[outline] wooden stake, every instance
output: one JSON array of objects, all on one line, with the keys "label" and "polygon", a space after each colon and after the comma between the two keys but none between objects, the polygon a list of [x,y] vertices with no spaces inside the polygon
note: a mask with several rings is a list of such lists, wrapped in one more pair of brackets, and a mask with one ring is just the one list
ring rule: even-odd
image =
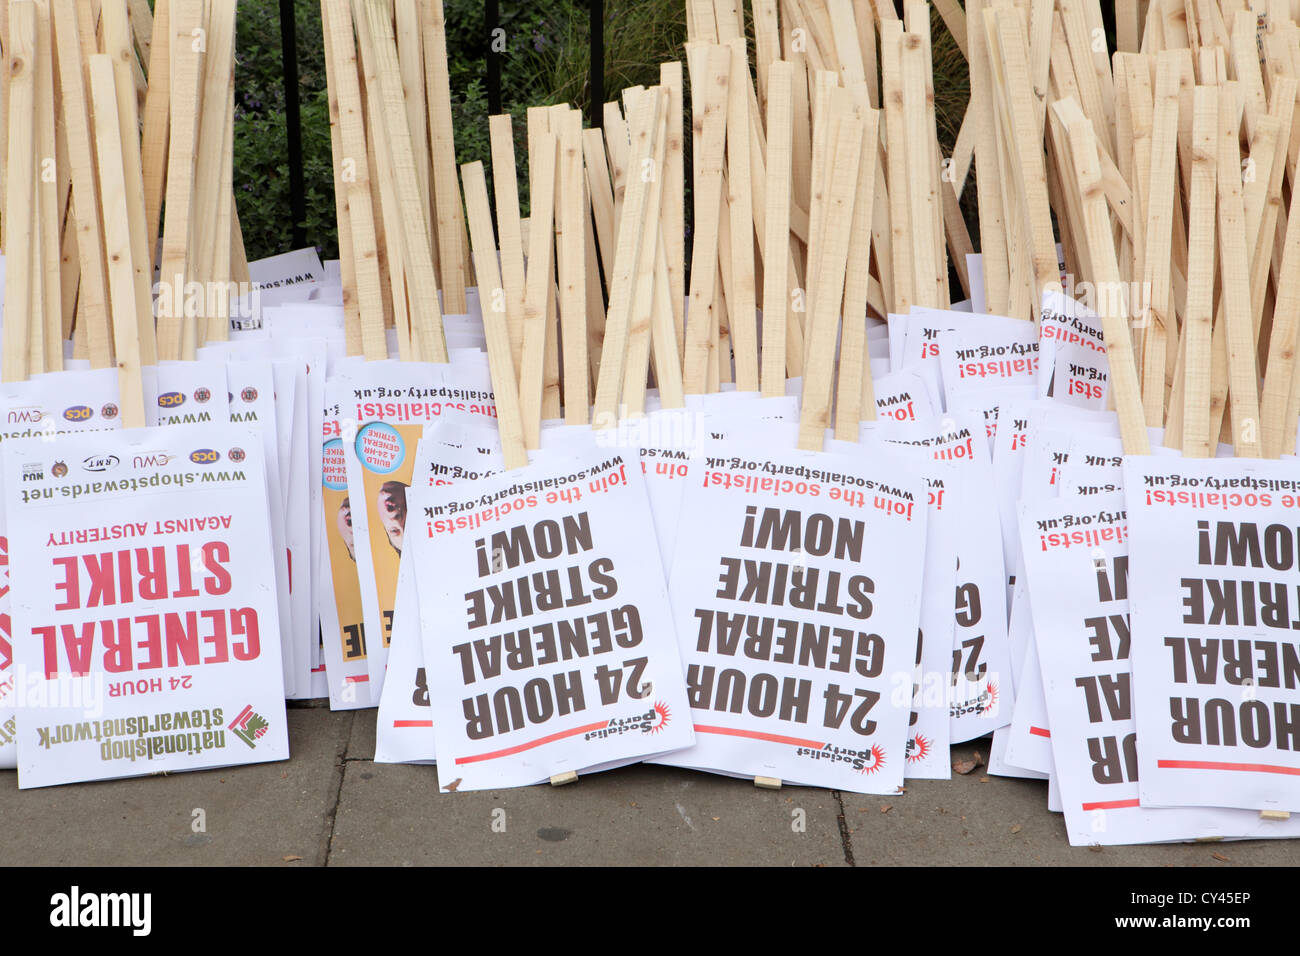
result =
[{"label": "wooden stake", "polygon": [[[101,9],[105,51],[114,60],[114,74],[133,263],[135,274],[136,323],[142,365],[156,364],[156,342],[152,305],[152,253],[147,236],[146,214],[142,167],[139,114],[133,66],[136,62],[131,21],[125,0],[105,0]],[[136,11],[137,22],[141,15]]]},{"label": "wooden stake", "polygon": [[[494,190],[501,250],[501,271],[506,321],[513,363],[517,373],[521,366],[524,333],[525,269],[512,122],[509,113],[489,117]],[[485,291],[480,285],[480,301]]]},{"label": "wooden stake", "polygon": [[465,290],[467,282],[465,273],[464,222],[457,185],[443,4],[442,0],[421,0],[426,4],[422,18],[425,34],[425,65],[434,178],[433,186],[436,215],[443,307],[448,313],[461,314],[466,311]]},{"label": "wooden stake", "polygon": [[208,320],[200,324],[188,315],[183,325],[182,354],[192,357],[196,347],[207,339],[210,329],[223,339],[228,338],[228,309],[215,308],[211,311],[223,314],[209,314],[208,304],[218,305],[212,291],[219,280],[224,291],[228,276],[217,276],[213,269],[216,250],[224,243],[228,256],[229,238],[218,239],[218,220],[230,190],[222,180],[223,158],[234,146],[226,143],[227,116],[233,104],[233,80],[236,0],[208,0],[202,87],[199,99],[203,109],[198,117],[197,147],[194,174],[192,247],[189,257],[189,279],[202,283],[204,308],[200,312]]},{"label": "wooden stake", "polygon": [[39,250],[34,248],[33,237],[37,222],[34,204],[36,175],[34,126],[37,16],[33,0],[14,0],[9,5],[9,47],[5,50],[9,85],[5,221],[7,249],[3,333],[3,348],[0,352],[0,377],[6,382],[22,381],[28,377],[28,336],[33,307],[32,263],[39,258]]},{"label": "wooden stake", "polygon": [[607,285],[612,281],[612,277],[616,222],[614,198],[602,131],[597,128],[583,130],[584,162],[585,176],[599,247],[603,274]]},{"label": "wooden stake", "polygon": [[[163,229],[160,283],[170,294],[159,307],[158,338],[159,359],[177,360],[184,359],[185,289],[191,278],[192,223],[195,162],[198,143],[198,117],[202,56],[195,32],[204,28],[201,5],[180,3],[172,10],[171,111],[167,169],[166,218]],[[86,285],[86,259],[83,254],[83,296]]]},{"label": "wooden stake", "polygon": [[1179,79],[1176,52],[1158,54],[1150,155],[1150,179],[1147,194],[1146,246],[1143,257],[1142,280],[1148,296],[1142,370],[1142,384],[1145,421],[1149,427],[1162,427],[1164,423],[1166,349],[1169,329],[1176,327],[1170,297],[1170,262],[1173,222],[1173,208],[1177,183],[1177,139]]},{"label": "wooden stake", "polygon": [[327,4],[322,3],[322,34],[327,82],[328,107],[330,112],[331,150],[343,307],[346,351],[349,356],[361,356],[364,348],[357,291],[357,275],[352,226],[347,194],[348,183],[342,168],[345,152],[343,143],[340,114],[338,69],[335,64],[337,55],[330,33],[326,9]]},{"label": "wooden stake", "polygon": [[[701,146],[696,154],[700,166],[695,179],[695,228],[693,237],[690,296],[686,330],[686,347],[684,355],[684,386],[687,394],[703,394],[707,386],[707,367],[717,359],[710,347],[717,271],[719,211],[721,207],[723,155],[726,135],[726,89],[730,68],[730,49],[716,45],[708,50],[703,82],[695,84],[692,95],[699,118],[696,122],[701,129]],[[623,249],[623,236],[620,228],[619,249]]]},{"label": "wooden stake", "polygon": [[683,106],[683,78],[681,61],[660,64],[660,80],[668,100],[668,117],[663,190],[661,197],[661,227],[663,231],[669,284],[669,305],[677,335],[677,347],[674,351],[680,355],[684,345],[684,320],[686,289],[685,278],[685,216]]},{"label": "wooden stake", "polygon": [[553,287],[553,222],[557,142],[554,134],[544,130],[538,134],[529,150],[530,194],[529,245],[523,330],[524,334],[519,389],[525,447],[532,449],[539,448],[543,397],[547,299]]},{"label": "wooden stake", "polygon": [[1014,173],[1014,188],[1027,225],[1025,232],[1031,253],[1033,288],[1032,314],[1037,317],[1045,291],[1060,291],[1060,274],[1051,224],[1044,163],[1034,108],[1031,100],[1023,25],[1013,11],[995,8],[985,11],[986,24],[990,32],[990,53],[996,47],[999,56],[990,60],[998,95],[999,111]]},{"label": "wooden stake", "polygon": [[727,205],[730,216],[730,262],[732,282],[729,298],[730,325],[736,362],[736,383],[738,391],[759,391],[759,363],[755,295],[754,225],[750,176],[750,126],[748,90],[748,66],[743,38],[730,40],[730,79],[728,85],[727,130],[728,150]]},{"label": "wooden stake", "polygon": [[161,213],[166,185],[170,128],[171,18],[170,11],[172,0],[155,0],[153,26],[148,69],[149,82],[143,113],[143,137],[141,150],[145,212],[145,238],[150,256],[148,272],[151,282],[161,221]]},{"label": "wooden stake", "polygon": [[81,278],[78,299],[78,317],[85,326],[90,360],[93,368],[106,368],[112,365],[112,349],[109,337],[102,229],[99,220],[97,187],[84,78],[77,40],[76,12],[70,0],[52,0],[52,11],[55,28],[55,49],[59,58],[59,76],[63,115],[73,185],[72,196],[76,225]]},{"label": "wooden stake", "polygon": [[880,47],[882,66],[882,106],[886,128],[885,132],[892,263],[892,289],[891,308],[898,313],[908,313],[916,300],[913,234],[916,228],[913,224],[909,199],[908,176],[912,173],[908,159],[902,68],[903,31],[901,22],[894,20],[881,23]]},{"label": "wooden stake", "polygon": [[108,273],[113,310],[113,322],[123,427],[132,428],[145,426],[144,396],[141,381],[141,354],[137,330],[138,308],[126,185],[120,145],[120,127],[117,106],[113,61],[109,56],[96,55],[89,62],[90,88],[94,98],[95,129],[103,214],[108,254]]},{"label": "wooden stake", "polygon": [[359,342],[353,343],[369,361],[386,359],[388,354],[386,342],[380,257],[375,227],[376,211],[372,202],[371,171],[366,146],[356,47],[353,36],[351,11],[346,0],[322,0],[323,31],[326,38],[327,85],[337,94],[340,151],[333,156],[336,191],[342,185],[351,240],[355,285],[354,296],[358,312]]},{"label": "wooden stake", "polygon": [[[513,469],[527,464],[518,388],[504,304],[500,298],[492,296],[483,301],[483,316],[489,363],[496,400],[498,422],[506,468]],[[501,283],[496,260],[496,243],[494,239],[484,171],[481,161],[463,165],[461,169],[470,235],[476,262],[476,272],[482,288],[497,289]]]},{"label": "wooden stake", "polygon": [[1198,86],[1194,93],[1193,145],[1189,219],[1189,268],[1186,312],[1184,317],[1185,367],[1183,378],[1181,447],[1186,457],[1212,457],[1217,436],[1210,433],[1210,379],[1213,293],[1216,261],[1214,248],[1217,153],[1215,148],[1218,102],[1215,87]]},{"label": "wooden stake", "polygon": [[[1121,287],[1106,205],[1100,189],[1099,144],[1090,123],[1080,116],[1068,125],[1070,154],[1083,212],[1082,230],[1085,236],[1096,282],[1100,288],[1118,291]],[[1127,326],[1128,319],[1127,306],[1122,295],[1109,293],[1097,296],[1110,370],[1110,386],[1119,415],[1121,436],[1126,454],[1144,455],[1151,453],[1142,412],[1140,389]]]},{"label": "wooden stake", "polygon": [[363,99],[368,167],[371,171],[371,203],[381,213],[375,217],[376,240],[379,253],[381,273],[386,281],[383,287],[386,324],[395,329],[399,356],[404,361],[416,360],[410,323],[410,302],[404,276],[403,234],[399,205],[391,175],[387,172],[391,167],[387,137],[377,134],[379,119],[385,112],[369,22],[362,0],[352,0]]},{"label": "wooden stake", "polygon": [[[642,176],[632,176],[628,182],[623,220],[619,228],[615,260],[614,281],[610,293],[600,371],[597,379],[593,425],[600,430],[617,425],[620,393],[624,384],[629,330],[640,250],[646,218],[647,183]],[[637,137],[631,144],[631,162],[634,169],[646,168],[645,162],[653,162],[655,125],[652,119],[658,112],[659,91],[656,87],[639,98],[636,119],[632,125]],[[727,48],[721,48],[722,59],[711,58],[710,75],[725,77]],[[715,272],[716,246],[707,259],[710,274]],[[723,118],[719,103],[718,119]],[[716,158],[720,169],[721,155]]]},{"label": "wooden stake", "polygon": [[1292,189],[1278,289],[1273,314],[1272,330],[1261,403],[1262,454],[1266,458],[1275,458],[1284,453],[1294,440],[1297,423],[1291,412],[1297,344],[1297,333],[1300,328],[1300,189]]},{"label": "wooden stake", "polygon": [[834,356],[854,205],[854,192],[858,182],[858,169],[864,134],[863,124],[853,113],[853,97],[847,90],[836,89],[827,108],[834,126],[828,144],[828,158],[833,164],[827,183],[829,195],[824,209],[826,244],[812,299],[810,348],[804,376],[798,447],[805,450],[822,450],[825,430],[829,427],[834,371]]},{"label": "wooden stake", "polygon": [[[656,114],[651,117],[654,148],[652,166],[642,165],[639,175],[648,179],[643,217],[648,227],[640,245],[634,285],[633,303],[628,332],[628,343],[623,388],[623,415],[631,419],[645,414],[645,396],[653,327],[656,322],[656,264],[660,247],[661,200],[663,188],[663,164],[665,156],[668,98],[662,87],[655,87],[658,97]],[[639,132],[634,127],[633,136],[637,137]],[[629,112],[636,115],[633,107]]]},{"label": "wooden stake", "polygon": [[435,269],[438,265],[432,200],[430,147],[422,38],[421,8],[418,0],[396,0],[394,6],[398,58],[404,93],[408,129],[410,134],[414,164],[425,223],[425,232],[430,236]]},{"label": "wooden stake", "polygon": [[559,134],[559,209],[556,238],[557,272],[560,290],[560,317],[562,324],[564,411],[566,423],[572,425],[589,424],[589,371],[587,355],[586,272],[585,236],[587,219],[583,177],[582,124],[581,112],[573,109],[561,119]]},{"label": "wooden stake", "polygon": [[1249,254],[1247,249],[1242,191],[1241,160],[1238,142],[1241,115],[1229,95],[1219,100],[1217,148],[1217,216],[1221,270],[1221,306],[1225,325],[1234,450],[1238,457],[1260,457],[1262,452],[1257,383],[1256,351],[1252,325],[1251,290],[1249,284]]},{"label": "wooden stake", "polygon": [[[39,225],[38,262],[33,267],[41,287],[40,309],[32,315],[34,341],[29,344],[33,358],[33,370],[54,371],[63,369],[62,304],[61,270],[50,265],[59,262],[61,241],[60,228],[62,209],[59,178],[56,167],[50,164],[56,155],[56,116],[51,25],[48,0],[37,0],[36,97],[35,116],[38,128],[36,147],[39,162],[36,174],[37,204],[36,221]],[[35,332],[40,332],[38,350]]]},{"label": "wooden stake", "polygon": [[858,99],[857,117],[862,121],[864,137],[851,223],[842,313],[843,323],[841,334],[835,413],[835,437],[848,441],[858,441],[861,420],[875,420],[874,391],[871,382],[870,359],[866,335],[866,319],[869,277],[870,246],[876,170],[876,144],[878,140],[879,112],[869,108],[864,85],[852,91]]},{"label": "wooden stake", "polygon": [[652,319],[652,346],[655,363],[655,373],[661,407],[667,409],[684,407],[684,394],[678,336],[674,324],[674,317],[667,300],[672,296],[666,250],[666,239],[661,233],[657,245],[655,273],[654,308]]},{"label": "wooden stake", "polygon": [[904,158],[909,169],[906,178],[911,230],[913,274],[912,291],[914,304],[938,308],[947,308],[947,267],[942,252],[942,242],[933,227],[938,218],[938,172],[934,126],[926,123],[926,58],[920,35],[909,31],[902,36],[900,47],[900,61],[904,103]]},{"label": "wooden stake", "polygon": [[763,397],[782,397],[785,393],[786,369],[786,329],[789,300],[787,295],[792,138],[792,100],[793,66],[784,60],[771,63],[768,81],[766,183],[764,303],[761,382]]},{"label": "wooden stake", "polygon": [[[367,0],[367,11],[383,108],[383,117],[372,117],[372,127],[386,143],[390,166],[380,172],[391,177],[399,207],[405,275],[411,308],[410,317],[413,349],[418,360],[445,363],[448,359],[429,235],[425,232],[410,134],[407,125],[395,39],[383,0]],[[459,234],[451,245],[440,245],[445,272],[450,270],[464,279]],[[456,312],[465,311],[463,285],[444,293]],[[458,217],[460,198],[453,174],[452,190],[455,194],[455,210]]]}]

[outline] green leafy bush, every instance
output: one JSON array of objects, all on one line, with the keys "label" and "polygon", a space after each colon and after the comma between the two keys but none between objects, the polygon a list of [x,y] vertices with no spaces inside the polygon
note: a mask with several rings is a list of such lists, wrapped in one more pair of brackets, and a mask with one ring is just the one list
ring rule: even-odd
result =
[{"label": "green leafy bush", "polygon": [[[293,230],[278,0],[240,0],[237,30],[234,177],[241,226],[250,260],[290,249]],[[567,102],[587,110],[589,97],[589,11],[576,0],[539,0],[527,3],[501,0],[499,25],[502,108],[513,116],[520,190],[527,215],[526,107]],[[328,107],[319,0],[295,0],[306,209],[305,234],[326,259],[338,256]],[[659,62],[681,57],[685,34],[683,0],[612,0],[606,3],[604,92],[612,99],[624,86],[657,83]],[[494,36],[484,19],[483,0],[444,0],[453,120],[458,163],[482,160],[490,170],[487,91],[487,58]]]}]

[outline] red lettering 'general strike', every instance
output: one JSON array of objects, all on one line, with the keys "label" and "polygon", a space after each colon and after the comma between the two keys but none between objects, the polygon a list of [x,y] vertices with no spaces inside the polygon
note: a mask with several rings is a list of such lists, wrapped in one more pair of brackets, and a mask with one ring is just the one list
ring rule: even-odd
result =
[{"label": "red lettering 'general strike'", "polygon": [[60,611],[131,603],[137,599],[151,601],[173,598],[190,598],[202,595],[219,596],[230,592],[232,581],[227,565],[230,559],[229,547],[223,540],[202,544],[196,556],[188,544],[123,549],[95,554],[53,558],[53,564],[61,574],[61,580],[56,580],[55,589],[61,596],[54,609]]}]

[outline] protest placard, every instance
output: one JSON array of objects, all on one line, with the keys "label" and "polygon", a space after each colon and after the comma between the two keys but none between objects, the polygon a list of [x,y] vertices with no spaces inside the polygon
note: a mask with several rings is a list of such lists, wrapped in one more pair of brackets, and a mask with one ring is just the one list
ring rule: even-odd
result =
[{"label": "protest placard", "polygon": [[1109,368],[1099,315],[1078,302],[1054,290],[1044,294],[1039,327],[1040,361],[1036,382],[1039,397],[1053,396],[1058,402],[1084,408],[1105,409],[1109,380]]},{"label": "protest placard", "polygon": [[947,415],[937,420],[897,426],[880,436],[889,442],[926,449],[935,461],[953,465],[946,489],[948,515],[957,555],[950,695],[951,734],[953,742],[967,741],[1009,723],[1015,698],[1007,637],[1007,624],[1000,536],[996,528],[997,514],[984,505],[994,497],[993,472],[983,423],[969,416]]},{"label": "protest placard", "polygon": [[564,773],[614,766],[685,746],[693,740],[682,670],[637,455],[592,445],[578,458],[568,448],[558,460],[451,486],[426,489],[412,540],[429,697],[443,788],[463,791],[538,783]]},{"label": "protest placard", "polygon": [[1300,811],[1300,650],[1294,637],[1300,593],[1300,546],[1294,514],[1300,503],[1300,482],[1293,463],[1233,459],[1189,460],[1134,456],[1125,459],[1123,472],[1131,535],[1130,604],[1132,617],[1134,690],[1138,739],[1139,796],[1144,806],[1207,806],[1286,811]]},{"label": "protest placard", "polygon": [[411,485],[415,448],[425,426],[447,412],[462,412],[491,421],[496,412],[491,389],[482,367],[386,362],[372,362],[356,367],[348,377],[333,379],[327,386],[327,402],[340,408],[340,439],[346,465],[352,541],[365,626],[365,652],[372,705],[382,689],[391,630],[398,568],[405,539],[405,525],[409,509],[405,494]]},{"label": "protest placard", "polygon": [[[414,572],[414,559],[404,557],[399,567],[391,643],[386,676],[378,702],[375,761],[401,763],[432,761],[436,754],[420,625],[419,593]],[[419,492],[425,487],[441,487],[464,481],[475,481],[503,470],[500,440],[494,429],[463,423],[449,415],[430,426],[416,448],[411,499],[418,510]]]},{"label": "protest placard", "polygon": [[260,436],[244,427],[211,425],[62,436],[55,445],[32,439],[4,444],[6,515],[9,525],[18,716],[19,785],[26,787],[283,759],[288,756],[283,682]]},{"label": "protest placard", "polygon": [[1130,554],[1123,494],[1111,494],[1043,500],[1025,506],[1021,528],[1045,694],[1053,731],[1051,769],[1060,789],[1067,830],[1072,845],[1141,843],[1213,837],[1274,837],[1300,834],[1298,824],[1264,820],[1249,811],[1196,807],[1154,808],[1140,804],[1138,755],[1141,745],[1137,728],[1130,658],[1134,645],[1129,612]]},{"label": "protest placard", "polygon": [[[61,373],[58,377],[38,376],[30,381],[0,385],[0,442],[37,436],[50,444],[63,433],[115,429],[121,425],[116,373],[111,370],[89,370]],[[0,624],[0,769],[17,767],[17,724],[13,707],[16,694],[10,606],[12,592],[9,579],[10,550],[6,525],[0,508]]]},{"label": "protest placard", "polygon": [[678,546],[673,561],[669,592],[680,636],[697,739],[693,748],[658,759],[668,764],[867,792],[894,792],[903,782],[915,663],[926,521],[926,483],[898,456],[864,460],[804,451],[775,452],[734,442],[706,446],[683,502]]}]

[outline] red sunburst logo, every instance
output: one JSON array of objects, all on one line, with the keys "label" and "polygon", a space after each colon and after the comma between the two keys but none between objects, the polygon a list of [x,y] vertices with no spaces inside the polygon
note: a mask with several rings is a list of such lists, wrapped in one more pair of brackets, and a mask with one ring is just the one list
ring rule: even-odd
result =
[{"label": "red sunburst logo", "polygon": [[661,701],[657,701],[654,706],[655,718],[650,728],[650,733],[659,733],[664,729],[671,718],[671,711],[667,704]]},{"label": "red sunburst logo", "polygon": [[885,751],[878,745],[873,745],[870,749],[872,761],[860,768],[859,772],[870,775],[878,771],[885,762]]},{"label": "red sunburst logo", "polygon": [[917,734],[912,741],[913,746],[906,758],[907,762],[915,763],[925,759],[931,751],[932,747],[932,743],[925,736]]},{"label": "red sunburst logo", "polygon": [[998,685],[991,681],[986,686],[986,691],[989,698],[987,703],[983,709],[983,713],[988,713],[996,707],[998,701],[999,695]]}]

